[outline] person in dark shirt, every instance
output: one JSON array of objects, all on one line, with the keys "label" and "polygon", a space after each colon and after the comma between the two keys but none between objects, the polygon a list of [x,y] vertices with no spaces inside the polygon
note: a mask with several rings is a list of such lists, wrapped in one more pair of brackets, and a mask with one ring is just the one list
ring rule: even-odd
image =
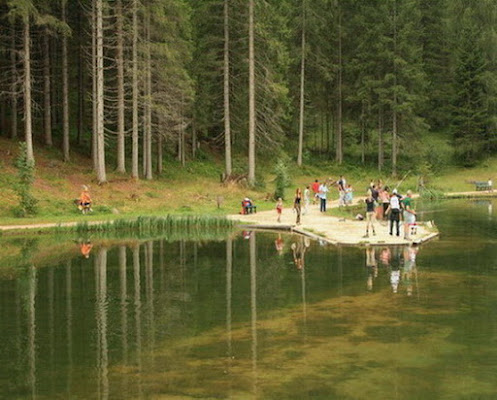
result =
[{"label": "person in dark shirt", "polygon": [[300,224],[301,214],[302,193],[302,192],[300,188],[297,188],[296,191],[294,202],[294,208],[296,212],[297,216],[296,217],[296,224],[298,225]]},{"label": "person in dark shirt", "polygon": [[375,207],[375,203],[376,203],[372,195],[372,190],[370,190],[366,199],[365,198],[366,208],[366,231],[365,238],[369,237],[369,228],[373,229],[372,230],[373,235],[376,235],[375,231],[375,227],[374,225],[376,218]]}]

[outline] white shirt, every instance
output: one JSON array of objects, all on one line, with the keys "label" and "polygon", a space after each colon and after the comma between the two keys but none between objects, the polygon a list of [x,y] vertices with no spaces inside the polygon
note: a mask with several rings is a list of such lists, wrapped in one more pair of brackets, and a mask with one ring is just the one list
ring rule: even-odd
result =
[{"label": "white shirt", "polygon": [[319,188],[319,194],[318,194],[321,199],[326,199],[327,197],[327,193],[329,190],[327,186],[323,184],[321,184]]},{"label": "white shirt", "polygon": [[391,209],[395,209],[399,210],[400,209],[400,205],[398,197],[395,195],[390,198],[390,207]]}]

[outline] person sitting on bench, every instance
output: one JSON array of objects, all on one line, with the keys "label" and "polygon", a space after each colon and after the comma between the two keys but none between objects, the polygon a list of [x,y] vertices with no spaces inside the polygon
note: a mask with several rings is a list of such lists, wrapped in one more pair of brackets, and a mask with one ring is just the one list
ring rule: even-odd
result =
[{"label": "person sitting on bench", "polygon": [[242,212],[240,213],[245,214],[256,213],[256,207],[249,198],[246,197],[242,202]]}]

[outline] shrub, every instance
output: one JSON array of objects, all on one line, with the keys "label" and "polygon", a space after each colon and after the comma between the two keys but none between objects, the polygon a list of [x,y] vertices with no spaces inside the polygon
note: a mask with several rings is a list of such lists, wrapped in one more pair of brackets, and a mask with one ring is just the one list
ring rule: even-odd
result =
[{"label": "shrub", "polygon": [[15,215],[19,217],[24,217],[36,214],[38,210],[37,206],[38,200],[31,194],[31,188],[34,181],[34,162],[27,159],[27,153],[26,144],[21,141],[19,148],[19,155],[15,162],[15,166],[18,172],[17,174],[18,180],[14,187],[15,190],[19,198],[19,205],[14,210]]},{"label": "shrub", "polygon": [[275,167],[275,176],[276,174],[275,183],[275,191],[274,195],[275,199],[281,198],[284,199],[285,189],[290,186],[290,180],[286,163],[281,159],[279,159]]}]

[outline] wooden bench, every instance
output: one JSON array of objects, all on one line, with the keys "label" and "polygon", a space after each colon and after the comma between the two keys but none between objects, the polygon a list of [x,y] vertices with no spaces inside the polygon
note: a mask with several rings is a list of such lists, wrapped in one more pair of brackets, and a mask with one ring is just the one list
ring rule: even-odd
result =
[{"label": "wooden bench", "polygon": [[488,183],[488,181],[476,181],[474,182],[476,191],[479,191],[492,190],[492,185],[491,187]]},{"label": "wooden bench", "polygon": [[253,205],[244,205],[242,201],[242,206],[243,214],[246,214],[257,213],[257,206]]}]

